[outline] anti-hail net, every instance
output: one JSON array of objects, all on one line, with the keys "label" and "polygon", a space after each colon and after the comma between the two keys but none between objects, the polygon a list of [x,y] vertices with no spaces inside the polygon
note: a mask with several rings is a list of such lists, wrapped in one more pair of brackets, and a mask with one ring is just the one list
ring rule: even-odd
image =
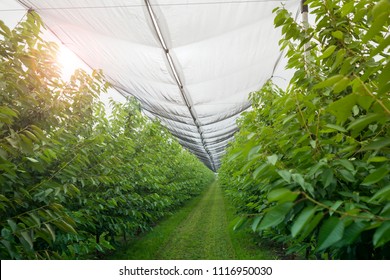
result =
[{"label": "anti-hail net", "polygon": [[244,0],[240,1],[214,0],[209,1],[203,0],[65,0],[61,1],[43,0],[21,0],[23,5],[36,11],[42,18],[47,27],[72,51],[93,68],[102,69],[108,81],[122,94],[135,96],[141,103],[144,113],[150,117],[159,119],[181,143],[213,170],[217,170],[220,165],[220,160],[228,143],[232,139],[237,128],[236,120],[242,112],[250,108],[249,93],[258,90],[272,75],[280,54],[278,45],[281,35],[273,26],[273,8],[283,5],[294,14],[298,9],[300,0],[283,1],[279,0]]}]

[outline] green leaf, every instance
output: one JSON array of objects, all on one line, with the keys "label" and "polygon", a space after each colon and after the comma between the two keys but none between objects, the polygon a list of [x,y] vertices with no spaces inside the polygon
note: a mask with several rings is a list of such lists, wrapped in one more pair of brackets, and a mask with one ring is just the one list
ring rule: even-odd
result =
[{"label": "green leaf", "polygon": [[339,93],[345,89],[346,89],[346,88],[350,82],[350,80],[346,77],[344,77],[336,83],[334,84],[333,88],[333,92],[335,93]]},{"label": "green leaf", "polygon": [[342,32],[338,30],[333,32],[332,31],[332,36],[336,38],[337,39],[338,39],[342,40],[344,36],[343,37],[343,32]]},{"label": "green leaf", "polygon": [[277,172],[287,183],[291,183],[291,173],[289,171],[285,170],[278,170]]},{"label": "green leaf", "polygon": [[57,240],[56,239],[55,232],[53,228],[52,228],[50,224],[45,223],[45,226],[50,234],[53,241]]},{"label": "green leaf", "polygon": [[385,50],[390,44],[390,36],[388,35],[375,49],[371,51],[370,56],[371,57],[373,57]]},{"label": "green leaf", "polygon": [[381,156],[379,157],[372,157],[367,160],[368,163],[375,162],[384,162],[389,160],[389,158]]},{"label": "green leaf", "polygon": [[[378,75],[376,80],[378,85],[378,95],[382,95],[383,94],[388,93],[390,84],[390,79],[388,78],[390,74],[390,63],[386,63],[386,65],[382,68],[382,72]],[[388,95],[387,98],[386,100],[388,100]]]},{"label": "green leaf", "polygon": [[256,232],[258,225],[260,222],[262,218],[262,216],[258,216],[254,218],[251,228],[252,228],[253,232]]},{"label": "green leaf", "polygon": [[350,1],[352,2],[349,2],[343,5],[340,10],[341,12],[341,17],[345,17],[345,16],[353,11],[354,7],[354,1]]},{"label": "green leaf", "polygon": [[305,191],[310,193],[310,194],[314,196],[314,188],[312,184],[307,182],[306,181],[302,187]]},{"label": "green leaf", "polygon": [[368,201],[370,202],[375,202],[373,201],[381,202],[386,200],[390,200],[390,185],[389,185],[385,187],[376,192],[373,197]]},{"label": "green leaf", "polygon": [[268,201],[271,202],[277,201],[280,203],[282,203],[295,200],[299,194],[300,193],[294,192],[291,191],[291,190],[284,188],[279,188],[281,189],[272,190],[268,195]]},{"label": "green leaf", "polygon": [[381,70],[382,70],[380,74],[378,75],[377,80],[379,84],[379,86],[383,86],[388,83],[390,82],[388,78],[389,77],[390,69],[390,64],[388,61]]},{"label": "green leaf", "polygon": [[[345,58],[346,51],[345,49],[341,49],[337,52],[336,56],[335,61],[332,66],[330,70],[332,72],[342,63]],[[344,76],[342,75],[338,75],[342,77]],[[333,84],[328,85],[330,86]],[[342,78],[338,79],[339,80]]]},{"label": "green leaf", "polygon": [[260,144],[259,146],[256,146],[252,148],[248,154],[248,160],[250,160],[254,158],[258,153],[261,148]]},{"label": "green leaf", "polygon": [[5,23],[1,20],[0,21],[0,34],[6,37],[10,37],[12,33],[11,32],[11,31]]},{"label": "green leaf", "polygon": [[302,210],[302,211],[296,219],[294,223],[291,228],[291,231],[292,237],[296,237],[307,224],[312,218],[314,216],[316,209],[314,206],[307,206],[306,208]]},{"label": "green leaf", "polygon": [[28,232],[24,231],[23,232],[22,230],[21,235],[25,241],[29,244],[30,248],[33,249],[33,242],[32,238]]},{"label": "green leaf", "polygon": [[43,141],[43,140],[47,139],[46,138],[43,131],[38,127],[34,125],[30,125],[30,127],[35,136],[39,139]]},{"label": "green leaf", "polygon": [[317,251],[321,251],[331,246],[343,238],[344,228],[345,227],[343,221],[335,217],[329,217],[323,224],[320,229],[318,239]]},{"label": "green leaf", "polygon": [[364,185],[369,186],[378,182],[381,180],[390,172],[389,167],[388,165],[383,165],[370,174],[363,180],[362,185]]},{"label": "green leaf", "polygon": [[389,14],[390,6],[390,2],[387,0],[380,0],[372,9],[372,14],[374,19],[378,18],[382,13],[386,13]]},{"label": "green leaf", "polygon": [[11,117],[15,117],[15,119],[18,115],[19,114],[10,108],[5,106],[0,106],[0,114],[3,114]]},{"label": "green leaf", "polygon": [[354,133],[356,135],[366,127],[370,124],[376,121],[378,121],[386,118],[385,117],[383,114],[378,114],[373,113],[375,114],[369,114],[361,117],[351,122],[347,128],[347,130],[352,130]]},{"label": "green leaf", "polygon": [[255,178],[256,179],[261,172],[265,170],[268,166],[266,163],[264,164],[260,165],[262,166],[257,167],[253,173],[253,178]]},{"label": "green leaf", "polygon": [[27,157],[25,158],[34,163],[39,163],[39,161],[35,159],[30,157]]},{"label": "green leaf", "polygon": [[340,74],[333,76],[317,84],[312,88],[315,89],[319,89],[332,86],[339,81],[344,78],[344,75],[338,75]]},{"label": "green leaf", "polygon": [[301,235],[300,236],[299,241],[301,241],[303,240],[315,229],[322,219],[324,215],[321,211],[314,216],[314,217],[304,228]]},{"label": "green leaf", "polygon": [[324,185],[325,188],[329,187],[335,180],[334,177],[333,170],[329,168],[322,172],[321,179],[321,181]]},{"label": "green leaf", "polygon": [[6,202],[10,202],[10,201],[7,197],[2,194],[0,194],[0,201]]},{"label": "green leaf", "polygon": [[332,55],[336,48],[336,46],[335,45],[331,45],[325,49],[323,53],[319,58],[319,59],[323,59],[327,58]]},{"label": "green leaf", "polygon": [[53,224],[55,225],[61,230],[65,232],[76,234],[77,234],[77,233],[73,227],[71,225],[64,221],[54,221]]},{"label": "green leaf", "polygon": [[238,217],[232,222],[234,223],[233,230],[234,231],[238,230],[247,222],[248,218],[246,217]]},{"label": "green leaf", "polygon": [[379,150],[390,145],[390,138],[380,138],[376,140],[363,147],[361,150],[363,151],[370,150]]},{"label": "green leaf", "polygon": [[328,111],[334,115],[335,115],[339,123],[343,123],[344,122],[351,116],[351,112],[354,105],[356,105],[357,99],[357,95],[352,93],[332,103],[328,106]]},{"label": "green leaf", "polygon": [[339,201],[341,200],[337,201],[330,207],[329,213],[331,217],[335,211],[343,204],[343,201]]},{"label": "green leaf", "polygon": [[382,246],[388,242],[390,241],[390,221],[384,221],[380,227],[378,227],[373,236],[373,243],[376,248]]},{"label": "green leaf", "polygon": [[22,258],[18,255],[17,254],[16,250],[14,250],[14,248],[8,240],[2,239],[1,238],[0,242],[7,250],[9,255],[10,255],[12,259],[19,259]]},{"label": "green leaf", "polygon": [[33,144],[31,140],[26,136],[24,134],[20,134],[20,137],[22,141],[20,142],[22,151],[25,153],[32,154],[33,152]]},{"label": "green leaf", "polygon": [[268,155],[267,160],[271,165],[275,165],[278,159],[278,156],[274,154],[274,155],[269,156]]},{"label": "green leaf", "polygon": [[341,246],[345,246],[353,244],[357,238],[361,235],[362,231],[365,230],[365,229],[367,225],[365,222],[353,222],[352,224],[345,228],[343,237],[339,242],[343,243],[341,245]]},{"label": "green leaf", "polygon": [[306,178],[310,178],[316,175],[320,169],[322,167],[326,165],[326,162],[323,160],[321,160],[312,167],[310,169],[307,173],[306,176]]},{"label": "green leaf", "polygon": [[259,230],[263,230],[272,227],[276,226],[282,222],[285,218],[285,217],[294,205],[292,202],[286,202],[282,204],[279,204],[271,208],[267,209],[267,211],[259,226]]},{"label": "green leaf", "polygon": [[356,92],[361,94],[362,93],[367,94],[367,93],[364,87],[364,82],[366,81],[379,70],[379,67],[377,66],[370,66],[368,64],[363,75],[359,78],[355,78],[352,83],[353,89]]},{"label": "green leaf", "polygon": [[229,155],[228,162],[230,162],[234,160],[240,156],[242,155],[242,151],[240,151],[236,153],[230,156]]},{"label": "green leaf", "polygon": [[346,57],[348,58],[344,58],[343,62],[342,60],[342,65],[339,71],[340,74],[345,75],[350,74],[353,69],[354,66],[353,66],[356,59],[357,58],[351,57]]},{"label": "green leaf", "polygon": [[12,230],[12,232],[16,232],[18,229],[18,227],[16,223],[13,219],[8,219],[7,222],[11,228]]},{"label": "green leaf", "polygon": [[295,173],[297,174],[293,174],[292,177],[293,181],[297,183],[302,187],[304,188],[305,186],[305,182],[303,176],[301,174]]},{"label": "green leaf", "polygon": [[33,212],[30,212],[28,215],[36,222],[36,226],[40,227],[41,226],[41,222],[39,217]]},{"label": "green leaf", "polygon": [[338,159],[333,162],[334,165],[340,165],[344,167],[348,170],[352,172],[356,171],[355,170],[354,166],[350,160],[344,159]]},{"label": "green leaf", "polygon": [[390,203],[387,203],[383,208],[381,212],[380,213],[381,216],[388,218],[390,218]]},{"label": "green leaf", "polygon": [[341,126],[333,124],[326,124],[325,126],[332,129],[342,132],[345,132],[343,133],[347,132],[347,130]]},{"label": "green leaf", "polygon": [[340,174],[342,179],[348,182],[351,182],[352,183],[356,181],[356,180],[353,174],[348,170],[344,169],[340,169],[339,171],[339,175]]},{"label": "green leaf", "polygon": [[31,132],[27,130],[25,130],[24,133],[27,137],[29,137],[32,141],[37,142],[39,142],[39,139]]},{"label": "green leaf", "polygon": [[358,95],[357,100],[358,105],[365,109],[366,111],[369,110],[369,109],[374,101],[374,100],[371,96],[365,95]]},{"label": "green leaf", "polygon": [[383,12],[374,19],[369,29],[366,34],[362,39],[362,43],[366,43],[376,35],[383,30],[384,30],[384,26],[385,26],[389,16],[386,12]]},{"label": "green leaf", "polygon": [[281,26],[286,20],[286,18],[288,15],[287,16],[285,12],[283,12],[284,10],[278,12],[274,19],[274,26],[277,27]]}]

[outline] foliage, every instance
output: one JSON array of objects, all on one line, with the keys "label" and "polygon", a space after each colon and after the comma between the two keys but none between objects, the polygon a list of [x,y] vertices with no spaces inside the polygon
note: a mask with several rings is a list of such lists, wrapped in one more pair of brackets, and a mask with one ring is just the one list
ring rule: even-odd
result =
[{"label": "foliage", "polygon": [[98,252],[114,248],[119,236],[134,235],[150,229],[156,222],[179,206],[186,200],[200,192],[213,178],[213,173],[188,152],[184,150],[157,121],[150,121],[142,115],[136,102],[130,99],[125,105],[111,102],[112,115],[107,118],[105,106],[99,100],[99,94],[107,89],[99,71],[93,71],[91,76],[79,69],[68,81],[63,81],[56,60],[57,44],[43,41],[40,37],[41,22],[37,15],[29,12],[26,19],[12,31],[0,21],[0,177],[0,259],[87,258]]},{"label": "foliage", "polygon": [[251,95],[253,109],[240,120],[240,130],[223,161],[218,176],[243,217],[237,226],[246,224],[263,236],[268,236],[288,246],[288,252],[306,254],[306,258],[390,259],[390,175],[389,153],[390,137],[389,130],[390,110],[389,91],[390,87],[389,38],[390,1],[386,0],[308,0],[310,15],[315,17],[315,25],[310,27],[297,24],[284,8],[276,8],[275,26],[281,28],[284,37],[279,43],[288,58],[288,67],[296,70],[287,90],[283,91],[270,83],[258,92]]}]

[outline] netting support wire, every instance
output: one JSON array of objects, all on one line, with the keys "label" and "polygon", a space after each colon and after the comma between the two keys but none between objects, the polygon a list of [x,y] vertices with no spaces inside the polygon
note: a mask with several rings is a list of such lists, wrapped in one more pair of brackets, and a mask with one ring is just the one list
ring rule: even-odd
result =
[{"label": "netting support wire", "polygon": [[198,118],[196,112],[193,108],[192,103],[189,97],[185,91],[183,85],[176,69],[176,67],[169,52],[169,48],[167,46],[162,33],[158,24],[151,5],[149,0],[144,0],[149,15],[153,24],[154,29],[156,33],[161,45],[164,50],[168,63],[173,74],[182,96],[184,101],[195,124],[201,140],[203,147],[207,154],[211,165],[214,172],[216,170],[215,167],[213,158],[210,152],[207,147],[204,139],[202,130],[199,124]]},{"label": "netting support wire", "polygon": [[[309,24],[308,17],[309,11],[308,6],[309,5],[305,4],[306,0],[301,0],[301,12],[303,28],[307,34],[307,29],[309,28]],[[309,52],[308,50],[310,46],[310,42],[306,42],[304,46],[305,66],[307,71],[307,69],[309,56]]]}]

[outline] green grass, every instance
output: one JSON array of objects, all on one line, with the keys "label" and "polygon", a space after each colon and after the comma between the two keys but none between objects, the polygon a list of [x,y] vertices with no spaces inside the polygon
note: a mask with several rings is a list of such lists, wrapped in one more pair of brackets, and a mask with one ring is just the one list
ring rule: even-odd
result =
[{"label": "green grass", "polygon": [[253,233],[246,231],[232,231],[233,225],[231,221],[235,218],[234,209],[224,196],[218,182],[214,182],[198,197],[190,201],[186,205],[173,215],[164,220],[150,232],[135,239],[130,240],[122,249],[109,256],[110,259],[186,259],[190,260],[203,259],[207,260],[222,259],[273,259],[277,257],[270,249],[263,250],[258,246],[254,237]]},{"label": "green grass", "polygon": [[216,181],[207,190],[203,195],[201,199],[188,216],[184,222],[179,225],[172,234],[167,243],[163,245],[157,255],[161,259],[234,259],[234,251],[227,230],[227,223],[222,192]]},{"label": "green grass", "polygon": [[202,196],[198,196],[189,201],[180,209],[172,215],[163,220],[149,232],[127,241],[121,249],[106,257],[110,259],[118,259],[141,260],[149,260],[158,259],[156,254],[161,246],[161,245],[165,243],[172,233],[177,227],[189,214],[197,204]]}]

